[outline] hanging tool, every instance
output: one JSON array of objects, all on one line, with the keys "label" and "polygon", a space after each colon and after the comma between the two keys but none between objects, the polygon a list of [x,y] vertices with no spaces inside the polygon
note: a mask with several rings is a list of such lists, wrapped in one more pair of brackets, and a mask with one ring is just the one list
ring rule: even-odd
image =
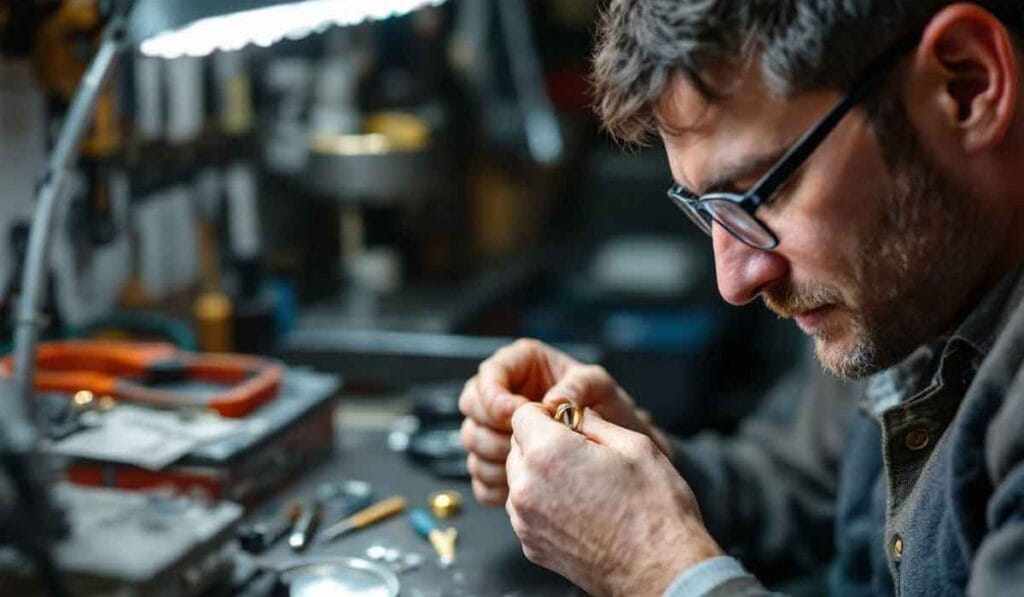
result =
[{"label": "hanging tool", "polygon": [[[38,347],[34,386],[37,391],[63,392],[72,393],[87,389],[97,395],[108,395],[116,399],[164,408],[209,408],[227,417],[241,417],[275,397],[280,386],[283,370],[280,365],[264,359],[241,355],[188,353],[180,351],[171,344],[109,341],[75,341],[45,342]],[[229,389],[211,394],[183,392],[153,388],[149,384],[189,381],[190,380],[232,385]],[[0,360],[0,377],[11,377],[14,367],[13,356]]]},{"label": "hanging tool", "polygon": [[332,541],[354,530],[360,529],[399,513],[406,508],[406,500],[400,496],[391,496],[346,518],[326,529],[321,535],[321,542]]},{"label": "hanging tool", "polygon": [[441,567],[446,568],[454,563],[457,534],[457,529],[453,527],[442,528],[440,522],[424,509],[417,508],[409,512],[409,521],[417,533],[428,540],[438,555]]}]

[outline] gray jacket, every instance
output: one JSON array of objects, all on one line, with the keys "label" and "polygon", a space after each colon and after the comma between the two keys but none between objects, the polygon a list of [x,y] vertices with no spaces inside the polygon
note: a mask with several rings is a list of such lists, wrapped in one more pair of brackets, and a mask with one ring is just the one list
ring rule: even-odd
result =
[{"label": "gray jacket", "polygon": [[742,561],[749,569],[785,573],[807,571],[828,565],[830,590],[836,595],[1024,595],[1024,270],[1012,272],[990,291],[952,336],[920,348],[903,363],[862,383],[841,382],[814,368],[797,400],[793,391],[778,390],[734,438],[705,434],[677,444],[676,466],[694,490],[709,530],[737,559],[717,559],[684,572],[666,594],[753,595],[765,593],[761,583],[737,562]]}]

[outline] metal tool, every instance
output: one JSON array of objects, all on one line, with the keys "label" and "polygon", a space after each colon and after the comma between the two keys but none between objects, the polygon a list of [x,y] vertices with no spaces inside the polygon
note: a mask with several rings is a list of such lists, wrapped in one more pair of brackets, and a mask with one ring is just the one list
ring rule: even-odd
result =
[{"label": "metal tool", "polygon": [[[283,367],[269,360],[241,355],[191,353],[180,351],[171,344],[85,340],[48,342],[40,345],[36,354],[37,368],[33,383],[37,391],[74,392],[87,390],[97,395],[108,395],[117,399],[163,408],[195,407],[210,408],[227,417],[242,417],[276,396],[283,376]],[[197,380],[219,384],[231,384],[228,389],[210,394],[187,393],[155,388],[147,384]],[[15,369],[12,356],[0,360],[0,376],[10,377]]]},{"label": "metal tool", "polygon": [[321,535],[321,542],[332,541],[350,532],[373,524],[403,511],[406,506],[406,499],[400,496],[391,496],[346,518],[326,529]]},{"label": "metal tool", "polygon": [[255,554],[259,554],[270,548],[293,528],[296,522],[301,516],[303,512],[302,504],[297,501],[293,501],[281,511],[262,521],[239,527],[237,534],[240,545],[245,551]]},{"label": "metal tool", "polygon": [[574,431],[578,433],[582,424],[583,414],[583,409],[576,406],[571,403],[566,402],[558,406],[554,415],[555,420],[559,421]]},{"label": "metal tool", "polygon": [[439,522],[426,509],[418,508],[409,512],[409,521],[418,534],[428,540],[438,555],[440,564],[444,569],[454,563],[457,534],[457,529],[453,527],[442,528]]},{"label": "metal tool", "polygon": [[300,552],[304,550],[309,546],[319,524],[323,511],[323,507],[319,500],[313,500],[296,522],[288,539],[289,546],[293,551]]}]

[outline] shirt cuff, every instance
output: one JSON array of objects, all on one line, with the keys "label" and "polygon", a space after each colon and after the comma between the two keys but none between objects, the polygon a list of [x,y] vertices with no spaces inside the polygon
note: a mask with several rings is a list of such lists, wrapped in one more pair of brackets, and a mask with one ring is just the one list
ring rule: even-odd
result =
[{"label": "shirt cuff", "polygon": [[755,580],[736,559],[728,556],[718,556],[702,562],[686,570],[680,574],[664,593],[664,597],[702,596],[731,581],[740,579]]}]

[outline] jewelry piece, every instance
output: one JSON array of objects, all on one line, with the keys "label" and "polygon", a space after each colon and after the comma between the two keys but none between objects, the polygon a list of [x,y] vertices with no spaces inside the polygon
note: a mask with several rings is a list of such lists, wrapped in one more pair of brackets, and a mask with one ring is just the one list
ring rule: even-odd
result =
[{"label": "jewelry piece", "polygon": [[583,409],[577,407],[571,403],[566,402],[559,405],[555,413],[554,418],[562,423],[577,433],[582,425],[583,413]]}]

